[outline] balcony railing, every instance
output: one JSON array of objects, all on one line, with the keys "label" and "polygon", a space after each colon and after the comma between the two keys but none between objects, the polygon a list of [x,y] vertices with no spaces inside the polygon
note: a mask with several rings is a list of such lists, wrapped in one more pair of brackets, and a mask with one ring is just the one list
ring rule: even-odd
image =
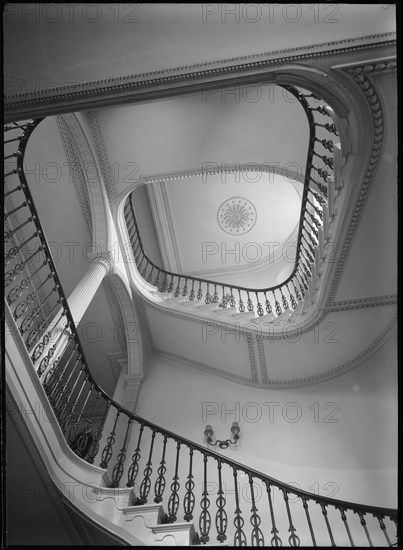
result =
[{"label": "balcony railing", "polygon": [[[392,509],[363,505],[325,497],[298,489],[160,427],[125,409],[106,394],[98,385],[88,367],[79,338],[24,172],[24,156],[28,140],[40,120],[6,126],[6,164],[15,163],[5,171],[5,272],[6,300],[14,319],[17,337],[22,339],[31,359],[31,368],[35,370],[44,388],[55,416],[68,444],[79,457],[92,464],[96,461],[107,471],[111,487],[133,487],[130,504],[143,505],[151,499],[156,503],[163,503],[167,512],[164,520],[170,524],[182,518],[187,522],[194,521],[198,529],[197,543],[206,544],[210,539],[236,546],[324,545],[394,545],[398,513]],[[311,207],[322,203],[314,197],[326,194],[319,188],[314,192],[306,183],[304,209],[306,213],[309,194],[316,201]],[[311,233],[306,232],[306,243],[314,243]],[[299,259],[303,256],[301,226]],[[305,273],[298,261],[301,282]]]},{"label": "balcony railing", "polygon": [[261,317],[266,315],[277,317],[288,310],[293,311],[297,309],[299,303],[305,299],[308,290],[312,291],[312,276],[320,245],[323,247],[325,224],[328,225],[328,184],[334,181],[334,161],[333,154],[338,133],[332,117],[332,110],[315,95],[290,86],[282,86],[299,101],[305,111],[309,126],[309,140],[303,187],[299,228],[296,245],[296,253],[294,267],[290,275],[280,284],[264,288],[250,288],[168,271],[152,261],[145,252],[136,218],[133,200],[133,193],[129,195],[124,210],[126,222],[133,251],[133,258],[141,276],[161,292],[171,294],[176,298],[182,297],[191,301],[204,299],[205,304],[216,303],[220,308],[235,307],[238,313],[253,312]]}]

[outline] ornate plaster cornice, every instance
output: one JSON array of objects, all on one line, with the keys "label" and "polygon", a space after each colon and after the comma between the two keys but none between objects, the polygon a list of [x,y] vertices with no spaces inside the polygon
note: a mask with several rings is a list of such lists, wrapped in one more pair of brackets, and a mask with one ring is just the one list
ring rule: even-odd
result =
[{"label": "ornate plaster cornice", "polygon": [[397,313],[395,313],[385,327],[371,343],[363,350],[350,360],[337,367],[320,374],[299,379],[295,379],[290,381],[286,380],[271,380],[265,384],[266,387],[273,387],[281,389],[292,387],[300,387],[314,384],[340,376],[348,372],[358,366],[367,359],[381,347],[392,335],[396,331],[397,319]]},{"label": "ornate plaster cornice", "polygon": [[257,342],[258,354],[261,373],[261,376],[262,384],[266,384],[270,382],[269,381],[267,371],[267,365],[264,347],[263,343],[263,339],[259,337],[258,336],[256,340]]},{"label": "ornate plaster cornice", "polygon": [[166,357],[180,364],[197,369],[210,374],[217,375],[223,378],[240,383],[248,385],[257,386],[257,381],[253,377],[253,373],[251,373],[251,377],[242,376],[238,374],[223,370],[216,367],[188,357],[158,348],[156,348],[155,352],[162,357]]},{"label": "ornate plaster cornice", "polygon": [[253,342],[250,334],[247,334],[246,338],[248,349],[252,379],[253,382],[258,383],[258,379],[256,361],[253,345]]},{"label": "ornate plaster cornice", "polygon": [[[244,385],[269,389],[282,389],[297,388],[311,385],[333,379],[346,373],[358,366],[367,359],[380,348],[392,336],[396,329],[397,319],[396,313],[387,324],[386,326],[368,346],[350,360],[334,368],[317,375],[310,376],[288,380],[271,380],[265,373],[265,362],[260,363],[262,375],[262,383],[258,382],[254,375],[252,364],[251,367],[252,376],[250,378],[244,377],[192,359],[187,357],[157,348],[155,350],[159,355],[167,357],[176,361],[181,364],[195,368],[214,375],[240,383]],[[262,339],[257,339],[260,361],[263,356],[264,352]],[[253,344],[248,341],[248,346]]]},{"label": "ornate plaster cornice", "polygon": [[350,54],[358,51],[394,45],[396,33],[388,32],[327,42],[252,54],[165,69],[95,81],[67,84],[48,89],[12,94],[5,98],[5,120],[20,120],[25,117],[91,109],[96,105],[103,106],[140,100],[146,96],[166,96],[168,90],[175,93],[175,88],[197,84],[207,81],[222,81],[230,75],[245,76],[259,72],[263,73],[269,67],[291,62],[306,63],[315,58],[338,54]]},{"label": "ornate plaster cornice", "polygon": [[[344,69],[345,73],[350,76],[359,87],[367,100],[367,104],[371,111],[373,127],[373,139],[364,177],[359,192],[350,220],[346,234],[344,236],[337,262],[334,270],[331,276],[331,283],[327,293],[325,307],[330,306],[333,302],[340,284],[349,253],[361,219],[369,193],[379,162],[383,144],[384,132],[384,120],[382,106],[379,96],[372,82],[368,77],[375,65],[371,64],[369,65],[360,65]],[[383,62],[382,67],[387,68],[388,64]]]},{"label": "ornate plaster cornice", "polygon": [[330,305],[325,307],[325,311],[328,313],[331,312],[342,311],[365,308],[372,307],[376,307],[388,305],[392,305],[397,303],[397,294],[389,294],[391,295],[386,295],[369,297],[356,299],[346,300],[334,302]]}]

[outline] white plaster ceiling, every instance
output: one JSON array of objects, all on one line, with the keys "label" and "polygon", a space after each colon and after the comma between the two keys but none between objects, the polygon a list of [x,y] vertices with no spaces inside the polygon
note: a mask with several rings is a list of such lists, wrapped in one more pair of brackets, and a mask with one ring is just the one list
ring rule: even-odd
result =
[{"label": "white plaster ceiling", "polygon": [[6,94],[10,94],[71,83],[99,80],[240,56],[273,51],[392,31],[394,30],[394,7],[390,4],[366,4],[364,10],[361,4],[168,4],[157,3],[123,4],[36,4],[10,3],[4,17]]},{"label": "white plaster ceiling", "polygon": [[[295,242],[298,228],[301,205],[302,184],[278,174],[250,172],[248,181],[243,174],[219,174],[187,178],[172,182],[148,184],[147,188],[162,199],[152,209],[156,226],[163,220],[163,226],[158,235],[161,250],[172,249],[173,260],[164,266],[168,270],[230,283],[242,276],[243,284],[252,288],[276,285],[279,274],[293,268],[293,256],[290,248],[289,258],[285,253],[284,243],[291,240]],[[245,213],[245,218],[237,223],[237,209],[242,208],[241,213]],[[137,210],[136,193],[133,194],[135,210]],[[139,229],[142,234],[144,229],[140,224]],[[140,203],[137,209],[143,209]],[[256,181],[251,183],[253,177]]]}]

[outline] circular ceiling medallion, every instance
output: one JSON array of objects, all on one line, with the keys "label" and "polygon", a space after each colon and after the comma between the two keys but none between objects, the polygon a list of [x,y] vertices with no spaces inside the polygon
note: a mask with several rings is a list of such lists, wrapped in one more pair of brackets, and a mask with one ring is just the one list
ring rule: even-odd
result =
[{"label": "circular ceiling medallion", "polygon": [[257,217],[257,213],[253,204],[247,199],[240,197],[232,197],[223,202],[219,208],[217,214],[217,220],[220,227],[226,233],[233,235],[243,235],[250,231],[255,225]]}]

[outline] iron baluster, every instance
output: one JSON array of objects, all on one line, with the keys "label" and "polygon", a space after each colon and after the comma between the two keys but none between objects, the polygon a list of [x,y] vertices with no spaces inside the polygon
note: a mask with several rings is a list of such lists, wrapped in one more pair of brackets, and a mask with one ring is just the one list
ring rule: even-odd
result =
[{"label": "iron baluster", "polygon": [[[292,280],[292,283],[297,300],[300,302],[301,300],[302,299],[298,289],[295,284],[294,280]],[[297,278],[295,275],[295,280],[297,280]]]},{"label": "iron baluster", "polygon": [[207,291],[205,297],[205,304],[210,304],[211,302],[211,297],[209,291],[209,283],[207,283]]},{"label": "iron baluster", "polygon": [[244,524],[244,520],[242,514],[239,504],[238,486],[237,475],[237,469],[233,466],[233,472],[235,492],[235,502],[236,506],[235,511],[234,524],[236,531],[234,537],[234,546],[247,546],[247,541],[245,533],[243,529]]},{"label": "iron baluster", "polygon": [[133,487],[138,473],[139,467],[139,462],[141,455],[140,449],[141,447],[141,441],[144,428],[143,424],[140,425],[139,435],[136,448],[134,453],[132,456],[132,462],[129,468],[128,473],[128,481],[126,485],[128,487]]},{"label": "iron baluster", "polygon": [[208,457],[205,453],[203,456],[204,466],[204,478],[202,498],[200,503],[201,507],[201,511],[199,519],[199,527],[201,535],[200,537],[200,541],[203,545],[210,540],[209,534],[211,526],[211,517],[210,513],[208,509],[210,505],[210,501],[208,492],[207,471],[207,463]]},{"label": "iron baluster", "polygon": [[225,295],[225,288],[226,287],[222,286],[222,295],[221,302],[218,307],[225,308],[227,307],[227,303],[228,301],[226,296]]},{"label": "iron baluster", "polygon": [[257,292],[254,294],[256,295],[257,305],[257,310],[258,316],[262,316],[264,315],[264,311],[262,305],[259,301],[259,297]]},{"label": "iron baluster", "polygon": [[184,287],[182,291],[182,296],[185,297],[187,296],[188,292],[187,283],[187,279],[185,279],[185,282]]},{"label": "iron baluster", "polygon": [[364,530],[368,540],[370,547],[373,547],[373,544],[369,533],[367,528],[366,523],[363,512],[355,510],[354,512],[357,513],[360,519],[360,522]]},{"label": "iron baluster", "polygon": [[11,247],[7,253],[5,257],[5,264],[8,265],[17,255],[23,248],[23,247],[33,239],[39,235],[39,231],[36,231],[28,238],[22,243],[20,245]]},{"label": "iron baluster", "polygon": [[340,512],[342,521],[345,526],[350,543],[350,544],[353,548],[355,545],[353,540],[351,534],[347,519],[345,512],[345,509],[341,508],[343,507],[338,507],[338,508]]},{"label": "iron baluster", "polygon": [[200,301],[203,297],[203,293],[201,287],[201,281],[199,281],[199,288],[197,294],[197,300],[199,300]]},{"label": "iron baluster", "polygon": [[174,297],[179,297],[180,295],[180,283],[181,277],[179,277],[178,280],[177,286],[175,291],[174,293]]},{"label": "iron baluster", "polygon": [[258,510],[256,506],[254,493],[253,482],[253,478],[251,474],[248,474],[249,481],[249,485],[251,490],[251,501],[252,505],[251,510],[251,516],[250,520],[252,527],[252,531],[251,538],[252,546],[264,546],[264,537],[262,532],[260,528],[261,519],[258,514]]},{"label": "iron baluster", "polygon": [[233,294],[233,290],[231,287],[230,290],[230,307],[235,307],[236,305],[236,304],[235,298]]},{"label": "iron baluster", "polygon": [[[22,203],[22,204],[10,211],[5,213],[4,214],[3,216],[5,220],[10,216],[21,209],[27,206],[29,206],[32,204],[27,200]],[[8,173],[8,174],[12,174],[17,172],[13,171],[11,172]],[[15,254],[16,255],[19,250],[18,251],[18,246]],[[7,175],[7,174],[5,175],[6,177]]]},{"label": "iron baluster", "polygon": [[66,418],[63,426],[63,430],[67,433],[67,429],[74,414],[82,392],[87,382],[89,377],[89,373],[87,372],[85,376],[84,380],[76,398]]},{"label": "iron baluster", "polygon": [[273,536],[271,539],[271,546],[275,546],[277,547],[282,546],[282,541],[280,537],[278,535],[278,529],[277,529],[274,515],[273,502],[272,503],[271,488],[269,481],[265,481],[268,496],[270,513],[271,521],[272,526],[271,533]]},{"label": "iron baluster", "polygon": [[100,467],[106,469],[112,456],[113,452],[113,446],[115,442],[115,436],[117,424],[119,418],[121,413],[121,409],[117,409],[117,414],[115,417],[115,421],[111,432],[107,439],[107,443],[102,452],[101,459]]},{"label": "iron baluster", "polygon": [[380,526],[380,527],[386,539],[387,543],[389,547],[393,545],[392,544],[389,537],[387,532],[386,527],[383,521],[383,516],[379,516],[375,514],[372,514],[378,519]]},{"label": "iron baluster", "polygon": [[63,337],[65,333],[69,328],[69,325],[66,325],[53,346],[49,349],[46,355],[41,361],[39,367],[37,371],[38,376],[40,377],[43,375],[47,368],[55,352],[60,341]]},{"label": "iron baluster", "polygon": [[314,548],[315,547],[317,546],[316,541],[314,534],[310,516],[308,508],[307,498],[305,497],[301,497],[303,504],[303,508],[304,508],[308,524],[310,533],[312,540]]},{"label": "iron baluster", "polygon": [[159,280],[159,278],[161,271],[162,270],[158,269],[157,275],[153,283],[152,283],[154,287],[158,288]]},{"label": "iron baluster", "polygon": [[124,471],[124,463],[126,459],[126,454],[128,438],[129,437],[132,421],[131,417],[129,419],[122,447],[119,452],[117,456],[116,463],[113,469],[112,474],[112,478],[111,487],[116,488],[118,487]]},{"label": "iron baluster", "polygon": [[151,480],[150,480],[152,473],[152,458],[154,443],[156,433],[153,429],[152,434],[150,448],[148,459],[144,472],[144,477],[141,483],[139,493],[140,495],[135,504],[144,504],[147,502],[148,496],[151,486]]},{"label": "iron baluster", "polygon": [[268,314],[272,313],[272,308],[269,300],[267,296],[266,292],[264,292],[265,298],[265,307],[266,311]]},{"label": "iron baluster", "polygon": [[174,292],[173,291],[173,280],[174,278],[172,274],[171,279],[171,280],[168,286],[167,292],[170,293]]},{"label": "iron baluster", "polygon": [[253,303],[250,297],[249,292],[248,290],[247,293],[247,308],[250,312],[254,311],[254,308]]},{"label": "iron baluster", "polygon": [[288,515],[289,527],[288,531],[291,533],[288,539],[290,546],[298,546],[300,545],[300,541],[299,537],[295,533],[296,530],[293,524],[289,505],[288,492],[283,489],[282,490],[286,506],[287,514]]},{"label": "iron baluster", "polygon": [[195,499],[194,490],[195,484],[193,480],[192,465],[193,467],[193,452],[194,454],[193,448],[189,448],[189,472],[185,486],[186,492],[184,499],[184,513],[185,511],[184,517],[185,521],[191,521],[193,518],[193,512],[195,504]]},{"label": "iron baluster", "polygon": [[321,139],[315,138],[315,141],[320,143],[324,148],[330,152],[333,152],[334,150],[334,143],[332,140],[326,139]]},{"label": "iron baluster", "polygon": [[56,414],[61,426],[62,425],[72,396],[76,386],[85,367],[82,361],[81,356],[80,358],[81,367],[75,382],[74,382],[73,386],[67,395],[64,405],[60,408],[64,396],[64,392],[70,380],[73,375],[73,370],[70,374],[65,384],[62,389],[62,393],[60,393],[58,398],[55,404]]},{"label": "iron baluster", "polygon": [[103,431],[103,427],[104,427],[111,404],[109,400],[107,402],[103,417],[100,424],[96,430],[93,442],[91,444],[88,455],[87,460],[90,464],[94,464],[94,460],[97,455],[99,451],[99,444],[102,437]]},{"label": "iron baluster", "polygon": [[23,279],[19,285],[10,290],[9,294],[6,298],[8,304],[11,304],[19,298],[25,289],[26,290],[30,285],[30,281],[27,279]]},{"label": "iron baluster", "polygon": [[292,309],[295,310],[297,307],[297,302],[296,302],[294,297],[288,286],[288,282],[286,285],[286,287],[289,293],[291,304]]},{"label": "iron baluster", "polygon": [[323,223],[323,213],[318,207],[313,204],[309,198],[308,196],[307,199],[308,203],[312,206],[315,212],[318,216]]},{"label": "iron baluster", "polygon": [[276,313],[277,315],[278,316],[282,314],[282,310],[280,305],[276,298],[274,290],[272,292],[274,300]]},{"label": "iron baluster", "polygon": [[171,486],[171,494],[169,498],[168,505],[168,514],[169,514],[167,519],[168,523],[172,523],[176,521],[177,517],[177,513],[179,506],[179,497],[178,493],[180,488],[178,473],[179,462],[179,458],[181,443],[177,441],[177,447],[175,467],[175,472]]},{"label": "iron baluster", "polygon": [[218,303],[219,302],[219,298],[217,290],[217,285],[214,285],[214,290],[212,302],[214,303]]},{"label": "iron baluster", "polygon": [[242,300],[240,290],[238,289],[239,300],[238,305],[239,312],[244,312],[245,310],[244,302]]},{"label": "iron baluster", "polygon": [[179,456],[181,445],[178,440],[176,446],[176,450],[175,473],[171,485],[171,494],[168,501],[168,517],[167,519],[168,523],[174,523],[176,520],[176,515],[178,511],[179,505],[179,497],[178,493],[180,488],[179,481],[178,471],[179,465]]},{"label": "iron baluster", "polygon": [[196,281],[192,280],[192,286],[191,291],[189,295],[189,300],[192,301],[193,301],[195,297],[194,284],[194,282]]},{"label": "iron baluster", "polygon": [[157,471],[158,475],[157,479],[155,483],[155,495],[154,502],[158,503],[162,502],[164,490],[165,490],[166,482],[165,478],[166,468],[165,463],[166,465],[165,457],[167,440],[167,436],[165,434],[163,441],[163,452],[161,461],[159,467]]},{"label": "iron baluster", "polygon": [[148,275],[146,279],[148,283],[151,283],[153,271],[154,271],[154,267],[152,264],[152,268]]},{"label": "iron baluster", "polygon": [[[62,382],[65,373],[68,367],[73,356],[78,350],[78,345],[76,344],[73,349],[60,374],[58,378],[54,380],[55,376],[56,370],[57,365],[54,365],[48,372],[45,377],[44,381],[45,391],[47,392],[49,400],[52,404],[54,404],[59,395],[58,389]],[[79,361],[79,357],[78,357],[74,366],[73,371]]]},{"label": "iron baluster", "polygon": [[[67,439],[70,445],[78,435],[78,431],[82,416],[90,396],[94,387],[94,384],[91,384],[88,392],[84,402],[77,418],[73,425],[70,427],[69,434]],[[88,378],[87,377],[84,383],[86,382]],[[78,398],[77,401],[78,403]]]},{"label": "iron baluster", "polygon": [[165,293],[167,288],[167,284],[166,281],[167,277],[167,273],[165,273],[164,278],[159,290],[161,293]]},{"label": "iron baluster", "polygon": [[217,539],[220,542],[224,542],[227,538],[226,534],[227,524],[227,515],[225,511],[225,507],[226,501],[223,490],[222,485],[222,477],[221,473],[222,465],[220,460],[218,458],[218,479],[219,483],[218,490],[218,495],[216,500],[217,508],[216,519]]},{"label": "iron baluster", "polygon": [[[78,435],[77,442],[77,448],[75,451],[77,455],[83,458],[84,452],[87,446],[89,440],[92,433],[92,423],[95,412],[101,396],[99,392],[98,394],[91,414],[91,418],[86,418],[83,424],[82,432]],[[89,453],[91,449],[91,444],[87,452]],[[88,457],[86,461],[89,461]]]},{"label": "iron baluster", "polygon": [[283,309],[285,310],[289,309],[289,305],[287,300],[283,293],[281,286],[280,288],[280,293],[281,293]]},{"label": "iron baluster", "polygon": [[333,547],[336,546],[333,536],[329,521],[327,515],[326,504],[320,503],[321,509],[322,509],[322,513],[324,517],[331,542],[331,543]]}]

